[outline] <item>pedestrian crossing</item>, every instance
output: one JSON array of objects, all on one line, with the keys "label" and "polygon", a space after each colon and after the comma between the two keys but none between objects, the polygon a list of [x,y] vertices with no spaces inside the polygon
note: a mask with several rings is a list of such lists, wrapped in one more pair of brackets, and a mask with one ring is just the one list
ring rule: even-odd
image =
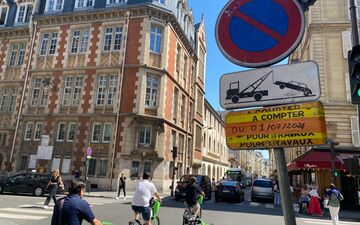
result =
[{"label": "pedestrian crossing", "polygon": [[[261,208],[274,209],[281,209],[281,207],[277,207],[275,206],[271,203],[256,202],[246,201],[242,201],[241,203],[225,202],[217,202],[215,203],[220,205],[225,204],[231,204],[237,206],[245,206]],[[294,204],[293,207],[295,212],[298,212],[299,210],[298,204]],[[211,201],[204,201],[204,204],[214,204],[215,202],[214,200],[209,200]]]},{"label": "pedestrian crossing", "polygon": [[[27,204],[19,205],[15,207],[6,207],[0,208],[0,219],[11,219],[31,221],[35,221],[49,218],[52,217],[54,204],[51,202],[48,207],[49,208],[44,209],[43,206],[44,201],[39,202],[35,202],[34,204]],[[99,206],[109,204],[125,202],[125,200],[121,200],[101,198],[84,198],[90,205],[90,207]],[[5,223],[1,225],[6,225]]]},{"label": "pedestrian crossing", "polygon": [[[322,225],[332,225],[332,222],[330,220],[318,219],[301,219],[305,224],[309,224]],[[340,221],[339,225],[359,225],[360,223],[358,222],[354,222]]]}]

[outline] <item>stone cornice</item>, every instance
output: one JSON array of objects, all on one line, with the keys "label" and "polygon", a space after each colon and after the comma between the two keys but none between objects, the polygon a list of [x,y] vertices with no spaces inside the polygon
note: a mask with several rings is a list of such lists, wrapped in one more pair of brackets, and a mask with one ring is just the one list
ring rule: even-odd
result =
[{"label": "stone cornice", "polygon": [[0,39],[7,39],[19,37],[26,37],[30,38],[30,30],[28,26],[21,26],[17,27],[12,27],[0,28]]}]

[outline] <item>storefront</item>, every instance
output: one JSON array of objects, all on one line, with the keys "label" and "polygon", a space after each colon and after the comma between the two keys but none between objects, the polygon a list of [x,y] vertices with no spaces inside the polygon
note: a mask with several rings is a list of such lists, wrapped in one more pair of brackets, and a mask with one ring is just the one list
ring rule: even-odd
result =
[{"label": "storefront", "polygon": [[[332,159],[330,149],[312,149],[291,162],[287,165],[291,185],[299,188],[304,185],[318,186],[318,191],[320,196],[324,196],[326,189],[333,180],[333,172],[331,168],[331,161]],[[336,170],[338,173],[335,184],[343,194],[345,199],[343,203],[347,208],[352,208],[355,204],[354,197],[357,192],[356,191],[360,181],[358,176],[352,176],[347,169],[343,159],[352,158],[360,158],[360,151],[342,150],[337,150],[335,154],[334,161]]]}]

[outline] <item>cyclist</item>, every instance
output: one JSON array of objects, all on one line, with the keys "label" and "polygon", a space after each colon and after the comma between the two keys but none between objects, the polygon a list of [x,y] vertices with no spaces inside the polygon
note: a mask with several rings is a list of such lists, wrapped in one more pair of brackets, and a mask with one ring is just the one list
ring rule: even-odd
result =
[{"label": "cyclist", "polygon": [[142,215],[142,217],[145,222],[145,225],[150,225],[152,224],[151,219],[151,208],[149,207],[149,203],[150,199],[154,196],[161,202],[162,201],[159,194],[156,189],[155,185],[149,181],[150,175],[148,172],[144,172],[143,176],[143,180],[138,183],[136,187],[136,188],[132,202],[132,209],[135,213],[135,220],[141,221],[140,220],[140,212]]},{"label": "cyclist", "polygon": [[205,197],[205,193],[202,190],[196,183],[197,180],[196,177],[192,176],[190,178],[190,182],[186,187],[186,191],[185,202],[187,207],[189,208],[193,208],[193,212],[196,217],[199,217],[200,208],[200,204],[197,202],[197,198],[200,194],[204,197]]}]

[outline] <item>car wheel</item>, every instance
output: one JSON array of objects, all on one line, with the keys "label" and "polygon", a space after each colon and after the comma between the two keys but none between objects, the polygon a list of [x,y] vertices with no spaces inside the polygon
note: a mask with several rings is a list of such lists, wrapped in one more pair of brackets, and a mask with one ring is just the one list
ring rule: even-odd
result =
[{"label": "car wheel", "polygon": [[36,187],[33,192],[34,196],[42,196],[44,194],[44,190],[40,187]]},{"label": "car wheel", "polygon": [[251,202],[255,202],[255,198],[253,197],[251,197]]},{"label": "car wheel", "polygon": [[280,89],[284,89],[285,87],[286,86],[282,84],[278,87],[280,87]]},{"label": "car wheel", "polygon": [[307,90],[306,90],[302,93],[304,93],[304,96],[309,96],[310,92]]},{"label": "car wheel", "polygon": [[231,98],[231,99],[233,103],[237,103],[239,101],[239,97],[236,95]]},{"label": "car wheel", "polygon": [[254,95],[254,99],[257,101],[260,101],[262,97],[262,94],[261,93],[257,93]]}]

